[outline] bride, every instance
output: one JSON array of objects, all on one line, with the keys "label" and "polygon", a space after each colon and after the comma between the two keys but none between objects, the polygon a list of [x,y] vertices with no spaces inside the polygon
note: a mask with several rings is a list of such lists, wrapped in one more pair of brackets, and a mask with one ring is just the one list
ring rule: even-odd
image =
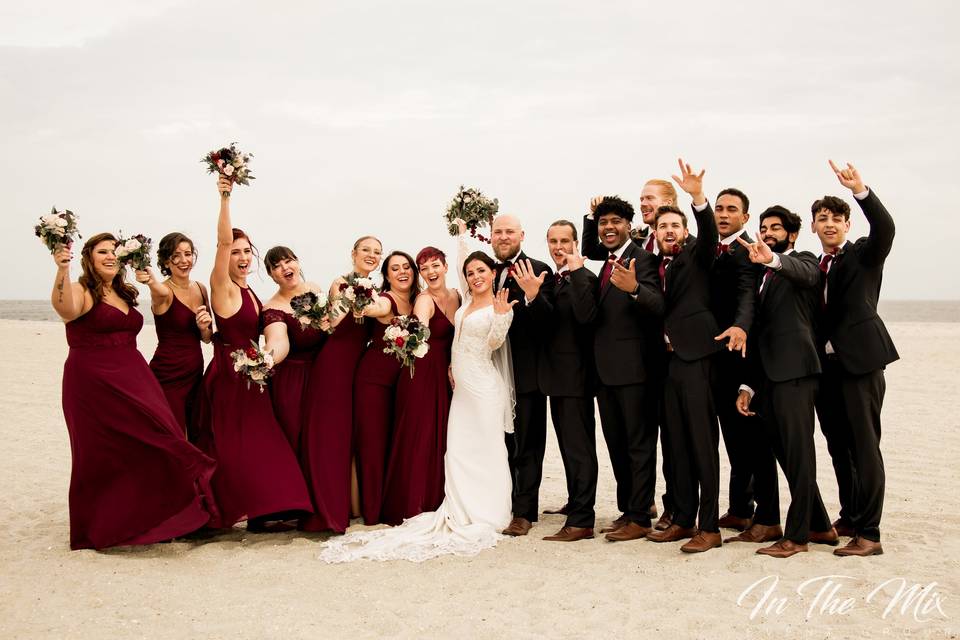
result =
[{"label": "bride", "polygon": [[[436,512],[421,513],[395,528],[351,533],[325,543],[319,558],[331,563],[362,559],[423,561],[445,554],[472,555],[494,546],[511,518],[511,483],[504,432],[512,432],[515,397],[509,343],[506,338],[513,317],[512,302],[508,301],[506,288],[494,296],[493,285],[497,270],[494,261],[485,252],[475,251],[461,261],[461,285],[467,293],[467,303],[455,313],[455,331],[451,360],[454,391],[449,413],[447,450],[444,458],[445,478],[445,499]],[[460,257],[464,255],[466,246],[461,222]]]}]

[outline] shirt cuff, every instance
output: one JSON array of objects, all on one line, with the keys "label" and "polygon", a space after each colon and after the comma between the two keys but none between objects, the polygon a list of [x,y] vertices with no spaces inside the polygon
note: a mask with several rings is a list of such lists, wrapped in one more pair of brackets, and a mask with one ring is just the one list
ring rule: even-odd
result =
[{"label": "shirt cuff", "polygon": [[709,203],[710,202],[706,201],[700,205],[693,204],[693,207],[694,211],[698,212],[702,212],[703,211],[708,207]]},{"label": "shirt cuff", "polygon": [[774,270],[779,271],[782,267],[782,261],[778,253],[773,253],[773,257],[770,262],[766,263],[765,262],[765,266]]},{"label": "shirt cuff", "polygon": [[755,395],[755,391],[749,386],[745,384],[741,384],[739,387],[738,391],[743,392],[741,391],[746,391],[749,395],[751,399],[752,400]]},{"label": "shirt cuff", "polygon": [[864,191],[857,193],[854,194],[854,197],[858,200],[862,200],[866,198],[869,194],[869,188],[866,188]]}]

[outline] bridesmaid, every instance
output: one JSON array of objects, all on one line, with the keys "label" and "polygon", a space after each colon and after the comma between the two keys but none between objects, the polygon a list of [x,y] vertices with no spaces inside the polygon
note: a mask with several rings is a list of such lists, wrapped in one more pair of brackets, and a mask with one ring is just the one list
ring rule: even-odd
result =
[{"label": "bridesmaid", "polygon": [[454,331],[453,317],[462,303],[459,292],[446,286],[447,265],[445,253],[436,248],[427,246],[417,254],[416,263],[428,289],[416,297],[414,313],[430,329],[429,352],[415,363],[415,376],[400,375],[396,391],[394,428],[386,470],[381,521],[394,526],[422,512],[435,511],[444,499],[444,463],[447,423],[452,391],[449,379],[449,369]]},{"label": "bridesmaid", "polygon": [[212,317],[208,310],[208,294],[204,285],[189,278],[195,263],[196,253],[192,240],[182,233],[174,232],[163,237],[158,244],[157,263],[166,280],[158,281],[150,269],[135,272],[137,280],[149,287],[158,343],[150,365],[161,386],[175,416],[190,440],[195,442],[194,407],[202,379],[204,362],[200,342],[210,343],[213,334]]},{"label": "bridesmaid", "polygon": [[266,350],[273,352],[275,372],[270,382],[270,390],[275,415],[295,453],[299,456],[303,398],[306,392],[311,366],[327,335],[323,330],[302,325],[294,315],[290,302],[293,297],[312,291],[319,292],[319,286],[304,281],[298,258],[290,248],[283,246],[270,248],[263,261],[271,277],[278,286],[278,290],[264,305],[261,317]]},{"label": "bridesmaid", "polygon": [[[303,430],[301,434],[301,463],[312,497],[314,515],[300,522],[302,530],[345,532],[351,515],[351,464],[353,417],[353,381],[358,361],[369,338],[369,326],[340,312],[331,319],[335,330],[327,339],[312,367],[304,407]],[[380,264],[383,245],[374,236],[364,236],[355,242],[352,252],[353,272],[367,278]],[[331,285],[329,295],[331,299],[339,296],[339,287],[346,279],[338,276]]]},{"label": "bridesmaid", "polygon": [[126,282],[115,255],[116,237],[106,232],[89,238],[81,252],[82,275],[76,283],[69,282],[71,248],[61,246],[53,256],[58,268],[51,299],[55,311],[64,320],[69,352],[63,371],[62,404],[71,445],[72,467],[69,495],[71,549],[80,549],[156,543],[189,533],[207,524],[215,512],[209,483],[216,463],[184,439],[183,431],[135,342],[144,320],[136,309],[137,290]]},{"label": "bridesmaid", "polygon": [[384,260],[381,272],[383,285],[382,292],[373,304],[365,309],[363,314],[372,326],[370,343],[360,359],[354,379],[353,410],[354,448],[362,517],[366,525],[379,524],[382,503],[387,452],[394,419],[394,398],[401,365],[395,356],[384,353],[384,333],[394,316],[410,314],[419,290],[419,276],[413,258],[401,251],[394,251]]},{"label": "bridesmaid", "polygon": [[205,402],[209,412],[200,425],[200,446],[218,461],[218,470],[213,480],[221,516],[217,526],[228,527],[247,518],[249,531],[281,530],[282,526],[268,526],[268,522],[289,519],[295,512],[310,511],[309,496],[295,456],[274,415],[270,398],[234,371],[230,352],[259,341],[260,331],[259,318],[261,305],[253,290],[247,286],[247,275],[255,257],[255,249],[243,231],[231,227],[230,212],[231,180],[221,177],[217,185],[221,195],[218,228],[218,242],[211,282],[211,304],[218,330],[214,338],[214,356],[204,377]]}]

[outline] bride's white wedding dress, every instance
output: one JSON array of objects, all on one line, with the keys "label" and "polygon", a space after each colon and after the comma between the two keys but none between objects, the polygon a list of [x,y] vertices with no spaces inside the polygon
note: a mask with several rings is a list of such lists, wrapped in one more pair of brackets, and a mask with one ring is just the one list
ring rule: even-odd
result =
[{"label": "bride's white wedding dress", "polygon": [[504,314],[495,314],[492,305],[464,314],[469,302],[456,311],[451,363],[455,384],[448,420],[447,449],[444,460],[445,478],[445,499],[437,511],[419,514],[394,528],[352,533],[326,542],[319,558],[327,562],[344,562],[362,559],[423,561],[445,554],[472,555],[494,546],[511,519],[511,480],[504,434],[513,430],[513,379],[507,335],[513,316],[512,309]]}]

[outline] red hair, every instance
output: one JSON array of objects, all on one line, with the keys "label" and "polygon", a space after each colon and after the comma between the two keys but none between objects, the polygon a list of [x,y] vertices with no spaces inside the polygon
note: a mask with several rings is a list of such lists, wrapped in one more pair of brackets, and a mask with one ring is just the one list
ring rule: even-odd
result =
[{"label": "red hair", "polygon": [[417,267],[419,267],[426,262],[436,259],[440,260],[442,264],[446,265],[446,257],[444,251],[432,246],[426,246],[417,255],[415,261]]},{"label": "red hair", "polygon": [[260,256],[258,250],[249,237],[242,229],[236,228],[232,228],[232,234],[234,242],[240,239],[245,239],[251,247],[252,252],[257,260],[260,261]]}]

